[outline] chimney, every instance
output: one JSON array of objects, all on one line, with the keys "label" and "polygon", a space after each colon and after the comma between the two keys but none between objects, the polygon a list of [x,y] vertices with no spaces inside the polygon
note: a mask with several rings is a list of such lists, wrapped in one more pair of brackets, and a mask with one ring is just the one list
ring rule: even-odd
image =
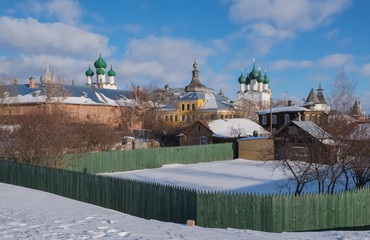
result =
[{"label": "chimney", "polygon": [[139,86],[137,86],[137,93],[140,93],[141,91],[141,87]]},{"label": "chimney", "polygon": [[288,100],[288,106],[293,106],[294,104],[292,100]]},{"label": "chimney", "polygon": [[34,77],[30,77],[29,80],[29,88],[34,88],[35,86],[35,78]]}]

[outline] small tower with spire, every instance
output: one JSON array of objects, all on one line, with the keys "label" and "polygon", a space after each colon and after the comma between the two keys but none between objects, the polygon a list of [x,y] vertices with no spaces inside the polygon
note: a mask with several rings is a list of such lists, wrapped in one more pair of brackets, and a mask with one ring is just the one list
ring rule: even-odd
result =
[{"label": "small tower with spire", "polygon": [[189,85],[185,87],[185,92],[207,92],[207,88],[203,85],[200,82],[199,77],[199,73],[198,68],[197,70],[198,65],[196,61],[196,59],[194,59],[193,69],[192,74],[192,79]]}]

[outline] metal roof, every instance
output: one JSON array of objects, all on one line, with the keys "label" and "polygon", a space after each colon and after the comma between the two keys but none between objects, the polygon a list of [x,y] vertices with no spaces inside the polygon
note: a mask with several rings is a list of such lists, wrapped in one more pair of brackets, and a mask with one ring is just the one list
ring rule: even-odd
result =
[{"label": "metal roof", "polygon": [[293,123],[314,137],[320,139],[327,138],[331,138],[331,135],[318,126],[313,122],[309,121],[292,121]]}]

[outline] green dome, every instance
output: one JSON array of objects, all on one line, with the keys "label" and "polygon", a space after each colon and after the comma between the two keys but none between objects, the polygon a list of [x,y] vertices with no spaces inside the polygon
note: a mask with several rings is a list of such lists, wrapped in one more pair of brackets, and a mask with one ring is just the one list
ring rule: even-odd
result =
[{"label": "green dome", "polygon": [[264,84],[268,84],[270,81],[265,71],[264,80]]},{"label": "green dome", "polygon": [[90,65],[89,68],[85,73],[87,77],[88,76],[92,77],[94,74],[94,72],[90,69]]},{"label": "green dome", "polygon": [[253,64],[253,69],[249,74],[249,78],[250,80],[254,79],[258,79],[257,78],[259,74],[255,69],[255,64]]},{"label": "green dome", "polygon": [[96,69],[101,68],[105,69],[107,67],[107,63],[102,59],[101,54],[99,58],[99,59],[95,61],[94,65]]},{"label": "green dome", "polygon": [[111,65],[111,69],[108,71],[108,76],[115,76],[116,74],[115,70],[114,72]]},{"label": "green dome", "polygon": [[105,73],[105,72],[102,68],[98,68],[96,72],[98,75],[104,75]]},{"label": "green dome", "polygon": [[250,85],[251,80],[250,79],[248,75],[247,74],[246,81],[246,85]]},{"label": "green dome", "polygon": [[241,72],[241,76],[238,78],[238,82],[241,84],[245,84],[246,83],[246,79],[243,74],[243,72]]},{"label": "green dome", "polygon": [[265,80],[263,75],[261,74],[263,73],[259,73],[258,77],[257,78],[257,82],[264,82],[264,80]]}]

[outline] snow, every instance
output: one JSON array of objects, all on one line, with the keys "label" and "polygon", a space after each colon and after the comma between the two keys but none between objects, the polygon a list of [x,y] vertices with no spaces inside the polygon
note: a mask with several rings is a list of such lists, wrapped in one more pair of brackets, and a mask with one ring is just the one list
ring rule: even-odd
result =
[{"label": "snow", "polygon": [[[309,111],[307,108],[299,106],[294,105],[292,106],[281,106],[273,107],[271,110],[272,113],[291,112],[294,112]],[[270,113],[270,109],[266,109],[258,112],[259,115],[264,114]]]},{"label": "snow", "polygon": [[[179,224],[162,222],[155,220],[146,220],[126,214],[44,192],[6,184],[0,183],[0,239],[97,239],[101,238],[108,239],[253,239],[311,239],[315,240],[322,239],[366,239],[370,240],[370,231],[337,231],[285,233],[268,233],[250,230],[191,227]],[[234,160],[188,165],[174,164],[166,165],[157,169],[149,169],[118,173],[111,173],[110,175],[164,183],[198,189],[215,190],[250,191],[264,193],[269,193],[279,191],[275,188],[286,179],[281,170],[274,170],[275,165],[273,161],[264,163],[264,162],[238,159]]]},{"label": "snow", "polygon": [[[101,174],[120,178],[131,179],[186,188],[191,189],[209,191],[222,191],[269,194],[277,194],[294,193],[295,187],[294,183],[288,181],[289,177],[286,174],[281,165],[277,165],[277,161],[257,161],[247,160],[239,158],[232,160],[193,164],[188,165],[176,164],[165,165],[160,168],[154,169],[146,169],[123,172],[105,173]],[[303,192],[317,192],[317,185],[314,181],[306,184]]]},{"label": "snow", "polygon": [[240,136],[242,137],[249,136],[253,136],[253,131],[257,131],[259,135],[264,134],[270,134],[266,130],[262,130],[264,129],[258,124],[248,119],[242,118],[237,118],[233,119],[220,119],[212,121],[208,123],[208,126],[211,130],[216,136],[231,137],[236,137]]},{"label": "snow", "polygon": [[268,233],[256,231],[235,229],[221,229],[196,227],[191,227],[179,224],[171,223],[166,223],[154,220],[147,220],[89,204],[62,197],[48,193],[2,183],[0,183],[0,239],[117,239],[221,239],[285,239],[289,240],[298,239],[326,240],[343,239],[364,240],[369,239],[370,231],[335,231],[313,232],[285,233]]}]

